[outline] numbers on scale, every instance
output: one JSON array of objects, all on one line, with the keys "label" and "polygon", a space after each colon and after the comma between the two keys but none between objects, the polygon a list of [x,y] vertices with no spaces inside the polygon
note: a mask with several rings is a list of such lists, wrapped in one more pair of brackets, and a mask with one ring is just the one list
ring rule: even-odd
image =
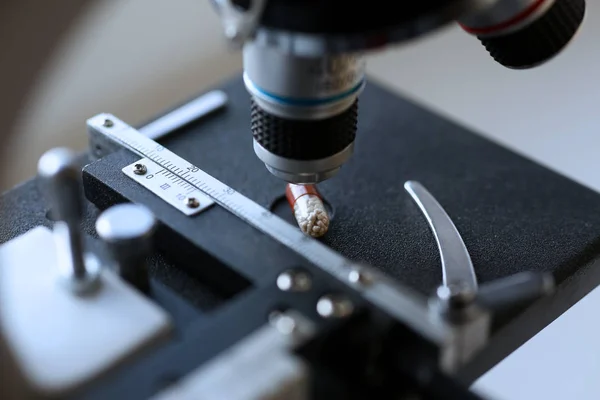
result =
[{"label": "numbers on scale", "polygon": [[235,192],[235,190],[230,187],[226,187],[228,188],[223,189],[223,192],[228,195],[233,195]]},{"label": "numbers on scale", "polygon": [[187,170],[192,173],[198,172],[199,170],[199,168],[193,165],[191,165],[187,167]]},{"label": "numbers on scale", "polygon": [[166,148],[160,145],[158,145],[155,147],[155,150],[156,152],[160,152],[164,150]]},{"label": "numbers on scale", "polygon": [[155,176],[153,174],[149,174],[148,176],[147,174],[145,178],[147,179],[151,179]]},{"label": "numbers on scale", "polygon": [[177,200],[182,201],[186,199],[186,196],[183,194],[180,193],[176,196]]}]

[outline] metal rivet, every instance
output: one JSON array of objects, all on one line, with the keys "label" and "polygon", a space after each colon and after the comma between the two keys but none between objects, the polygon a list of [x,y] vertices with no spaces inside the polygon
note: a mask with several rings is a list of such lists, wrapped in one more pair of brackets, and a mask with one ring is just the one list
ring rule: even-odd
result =
[{"label": "metal rivet", "polygon": [[310,290],[312,283],[311,278],[309,274],[301,270],[288,270],[281,273],[277,278],[276,284],[279,289],[283,291],[296,292],[302,292]]},{"label": "metal rivet", "polygon": [[467,287],[459,285],[455,285],[445,286],[443,285],[437,288],[436,294],[439,301],[446,306],[455,308],[458,307],[464,307],[472,303],[475,298],[475,294]]},{"label": "metal rivet", "polygon": [[280,311],[276,310],[271,312],[268,317],[269,323],[281,333],[287,335],[294,333],[297,327],[297,323],[294,318]]},{"label": "metal rivet", "polygon": [[104,128],[105,127],[108,127],[109,128],[114,126],[114,122],[113,121],[109,119],[105,119],[103,123]]},{"label": "metal rivet", "polygon": [[225,34],[228,39],[235,39],[238,35],[239,34],[237,28],[232,26],[228,26],[225,30]]},{"label": "metal rivet", "polygon": [[346,297],[342,295],[326,295],[321,297],[317,303],[317,310],[318,314],[325,318],[343,318],[348,316],[352,314],[354,307],[351,301]]},{"label": "metal rivet", "polygon": [[372,282],[372,276],[366,272],[359,269],[354,269],[349,272],[348,277],[349,282],[353,284],[360,285],[367,285]]},{"label": "metal rivet", "polygon": [[297,325],[295,319],[287,315],[282,315],[275,319],[275,326],[278,331],[285,335],[293,334],[296,329]]},{"label": "metal rivet", "polygon": [[194,197],[187,197],[185,201],[187,207],[190,208],[197,208],[200,206],[200,202]]},{"label": "metal rivet", "polygon": [[134,174],[138,175],[142,175],[146,174],[147,170],[147,167],[143,164],[139,164],[139,163],[134,165],[133,170]]}]

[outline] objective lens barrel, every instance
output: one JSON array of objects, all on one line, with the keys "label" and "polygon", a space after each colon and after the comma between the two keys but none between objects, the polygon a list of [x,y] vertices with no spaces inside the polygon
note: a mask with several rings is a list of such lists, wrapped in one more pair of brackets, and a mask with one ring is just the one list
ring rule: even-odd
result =
[{"label": "objective lens barrel", "polygon": [[262,109],[281,118],[313,120],[331,117],[347,109],[353,104],[364,85],[365,64],[363,56],[355,54],[335,54],[318,57],[303,57],[283,52],[278,49],[249,43],[244,48],[244,78],[246,86],[256,102]]},{"label": "objective lens barrel", "polygon": [[353,54],[336,54],[317,57],[303,57],[276,49],[249,43],[244,48],[244,79],[246,87],[252,97],[251,125],[254,139],[255,152],[271,173],[291,183],[304,184],[318,183],[335,175],[352,154],[357,124],[357,99],[365,84],[363,56]]}]

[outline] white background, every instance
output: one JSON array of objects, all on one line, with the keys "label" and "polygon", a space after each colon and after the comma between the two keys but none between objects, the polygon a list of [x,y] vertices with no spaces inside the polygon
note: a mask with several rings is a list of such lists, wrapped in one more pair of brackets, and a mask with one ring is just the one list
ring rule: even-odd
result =
[{"label": "white background", "polygon": [[[82,148],[86,145],[84,120],[99,112],[110,112],[133,124],[140,123],[229,76],[241,68],[241,55],[227,50],[216,15],[205,0],[115,0],[100,2],[76,28],[52,65],[23,116],[20,137],[13,142],[13,184],[33,174],[38,157],[51,146],[60,145]],[[599,158],[600,138],[597,127],[600,123],[600,3],[588,0],[588,11],[584,27],[569,48],[549,63],[530,71],[512,71],[497,65],[478,42],[453,25],[404,46],[373,56],[369,61],[369,72],[377,80],[422,104],[596,190],[600,189]],[[600,326],[597,313],[600,302],[599,288],[479,381],[475,387],[500,399],[600,399]]]}]

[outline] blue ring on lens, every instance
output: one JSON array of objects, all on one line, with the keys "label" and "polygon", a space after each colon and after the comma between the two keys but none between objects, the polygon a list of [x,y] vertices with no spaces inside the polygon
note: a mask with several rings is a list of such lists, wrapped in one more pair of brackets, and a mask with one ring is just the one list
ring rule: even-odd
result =
[{"label": "blue ring on lens", "polygon": [[279,96],[264,90],[257,86],[252,82],[254,89],[261,95],[282,104],[293,106],[318,106],[336,102],[357,93],[365,85],[365,79],[363,78],[360,82],[350,89],[346,91],[336,95],[325,98],[314,99],[306,98],[299,98]]}]

